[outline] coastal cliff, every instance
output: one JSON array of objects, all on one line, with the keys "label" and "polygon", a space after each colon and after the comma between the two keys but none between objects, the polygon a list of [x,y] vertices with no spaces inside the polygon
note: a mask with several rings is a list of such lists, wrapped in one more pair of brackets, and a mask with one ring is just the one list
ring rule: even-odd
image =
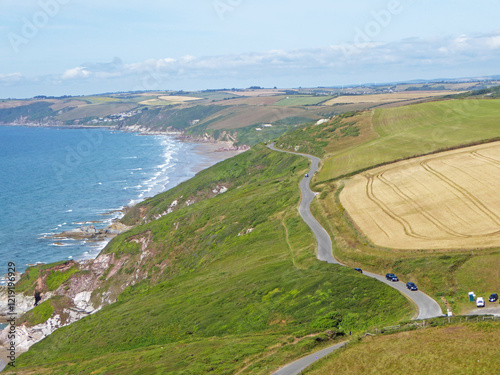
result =
[{"label": "coastal cliff", "polygon": [[[206,169],[172,189],[140,203],[128,211],[122,222],[134,228],[115,237],[94,261],[70,262],[32,267],[23,274],[17,286],[18,293],[31,296],[37,287],[42,287],[42,303],[18,319],[23,346],[39,341],[16,360],[16,374],[43,373],[90,373],[102,370],[118,373],[143,373],[188,371],[192,373],[234,373],[259,361],[264,353],[268,353],[274,364],[283,362],[283,354],[293,359],[364,324],[388,324],[411,314],[411,306],[398,292],[345,267],[339,267],[316,261],[313,236],[296,210],[300,195],[297,186],[307,167],[307,161],[297,156],[275,152],[262,145]],[[132,357],[149,359],[131,361]],[[46,299],[47,293],[54,293],[50,299]]]},{"label": "coastal cliff", "polygon": [[[151,275],[152,262],[159,253],[150,249],[152,239],[150,233],[130,238],[129,243],[140,245],[140,251],[136,254],[120,255],[102,252],[96,259],[77,262],[73,260],[54,264],[34,266],[26,270],[17,283],[16,307],[17,325],[17,349],[21,352],[25,352],[33,345],[60,328],[73,323],[98,311],[105,306],[112,304],[125,289],[147,279],[157,283],[158,277]],[[154,213],[139,207],[128,208],[124,211],[132,211],[131,217],[136,217],[138,209],[141,224],[147,223],[161,218],[181,208],[190,206],[201,200],[211,198],[224,193],[229,189],[225,186],[219,184],[206,187],[204,192],[196,197],[187,198],[180,196],[170,202],[167,208],[162,213]],[[116,221],[106,229],[96,229],[93,225],[80,227],[74,230],[54,235],[53,238],[67,238],[99,240],[112,238],[133,227]],[[6,290],[0,290],[0,316],[6,317],[8,311]],[[9,326],[0,333],[0,341],[7,342]],[[35,291],[41,294],[40,308],[35,309]],[[168,261],[159,266],[163,269],[168,266]],[[134,272],[128,271],[131,264],[134,268]]]}]

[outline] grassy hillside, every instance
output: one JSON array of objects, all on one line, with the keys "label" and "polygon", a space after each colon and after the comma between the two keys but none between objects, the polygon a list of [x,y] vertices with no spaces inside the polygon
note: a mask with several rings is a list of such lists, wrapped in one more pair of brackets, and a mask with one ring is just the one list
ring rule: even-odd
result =
[{"label": "grassy hillside", "polygon": [[[409,302],[395,290],[348,268],[326,264],[315,260],[315,239],[296,212],[299,199],[298,183],[307,166],[307,161],[299,157],[271,151],[261,145],[200,173],[192,179],[165,193],[144,202],[128,214],[124,221],[143,224],[113,240],[104,251],[117,260],[98,293],[104,293],[118,284],[131,285],[119,297],[118,302],[104,308],[98,313],[57,331],[33,347],[18,359],[16,374],[102,374],[203,373],[232,374],[239,370],[244,374],[265,374],[300,355],[343,336],[348,331],[358,332],[375,325],[385,325],[410,317],[413,312]],[[212,192],[222,185],[229,190],[221,194]],[[171,206],[176,209],[155,220]]]},{"label": "grassy hillside", "polygon": [[313,105],[317,105],[325,102],[333,98],[330,96],[309,96],[295,95],[293,96],[285,97],[275,104],[277,106],[298,106]]},{"label": "grassy hillside", "polygon": [[[374,246],[360,231],[338,199],[345,183],[341,176],[354,174],[379,164],[421,154],[435,152],[442,148],[449,148],[499,137],[500,101],[493,99],[470,100],[472,99],[433,102],[403,107],[382,109],[338,116],[326,124],[309,126],[287,134],[276,142],[278,147],[306,152],[322,157],[323,166],[314,184],[321,198],[313,203],[313,212],[332,237],[335,256],[351,266],[357,266],[381,273],[396,272],[402,281],[414,281],[422,289],[436,298],[444,308],[450,305],[455,313],[467,311],[474,306],[467,301],[467,293],[473,291],[478,295],[486,296],[500,288],[496,278],[500,263],[500,249],[447,251],[421,249],[408,252]],[[341,130],[349,127],[359,130],[359,135],[342,137]]]},{"label": "grassy hillside", "polygon": [[349,112],[337,116],[331,120],[320,125],[304,126],[289,132],[284,135],[277,141],[276,146],[282,149],[314,155],[320,157],[325,156],[330,150],[334,150],[352,144],[358,144],[365,140],[368,132],[368,138],[370,135],[370,127],[365,125],[366,119],[371,122],[371,117],[369,112],[362,114],[353,112]]},{"label": "grassy hillside", "polygon": [[53,110],[49,107],[53,104],[51,102],[40,101],[25,105],[20,101],[20,106],[5,108],[0,108],[0,121],[4,123],[12,123],[20,117],[26,117],[30,120],[35,121],[41,120],[54,114]]},{"label": "grassy hillside", "polygon": [[357,344],[349,345],[347,349],[336,352],[316,364],[303,373],[309,375],[338,374],[413,374],[417,375],[438,374],[493,374],[500,368],[500,351],[497,340],[500,333],[500,324],[483,322],[476,324],[466,324],[406,332],[364,339]]},{"label": "grassy hillside", "polygon": [[500,118],[500,100],[448,100],[394,108],[380,109],[374,111],[372,121],[374,136],[372,140],[333,152],[328,156],[318,177],[318,181],[325,181],[379,164],[395,160],[428,153],[441,149],[463,145],[500,136],[500,129],[498,125]]}]

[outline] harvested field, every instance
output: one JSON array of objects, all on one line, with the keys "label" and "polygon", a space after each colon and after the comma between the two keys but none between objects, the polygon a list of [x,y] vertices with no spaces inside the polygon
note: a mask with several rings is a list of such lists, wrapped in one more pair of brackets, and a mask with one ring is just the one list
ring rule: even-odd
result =
[{"label": "harvested field", "polygon": [[262,123],[271,123],[291,117],[299,117],[310,118],[312,121],[321,118],[313,112],[301,108],[293,107],[281,107],[259,106],[239,106],[225,109],[205,119],[201,124],[212,120],[219,119],[218,121],[214,122],[209,125],[209,129],[236,129]]},{"label": "harvested field", "polygon": [[151,106],[166,106],[178,104],[182,104],[189,103],[194,101],[203,100],[203,98],[196,97],[180,96],[167,96],[163,95],[161,96],[155,97],[140,101],[139,104]]},{"label": "harvested field", "polygon": [[333,97],[329,96],[323,96],[301,95],[294,95],[285,97],[274,105],[279,106],[299,106],[314,105],[318,105],[321,103],[328,101]]},{"label": "harvested field", "polygon": [[157,99],[147,99],[149,100],[140,101],[139,104],[147,106],[171,106],[175,104],[177,104],[163,100]]},{"label": "harvested field", "polygon": [[199,100],[203,100],[203,98],[186,96],[159,96],[158,99],[176,103],[182,103]]},{"label": "harvested field", "polygon": [[0,102],[0,109],[5,109],[19,107],[28,105],[37,102],[34,100],[13,100],[11,101],[4,101]]},{"label": "harvested field", "polygon": [[416,91],[414,92],[402,92],[382,94],[366,95],[354,95],[342,96],[334,98],[322,104],[326,106],[338,104],[348,104],[371,103],[375,104],[380,103],[380,104],[410,100],[417,99],[428,98],[446,95],[450,95],[450,91]]},{"label": "harvested field", "polygon": [[408,160],[366,171],[348,180],[340,196],[341,202],[355,223],[370,240],[378,246],[399,249],[458,249],[500,247],[500,142],[496,142]]},{"label": "harvested field", "polygon": [[261,89],[259,90],[255,89],[257,90],[236,91],[226,91],[226,92],[234,95],[247,97],[266,96],[270,96],[284,94],[286,93],[277,89]]},{"label": "harvested field", "polygon": [[221,100],[213,103],[213,104],[218,105],[225,105],[223,106],[232,105],[243,105],[262,106],[266,106],[274,104],[283,98],[282,96],[258,96],[254,97],[243,97],[225,100]]}]

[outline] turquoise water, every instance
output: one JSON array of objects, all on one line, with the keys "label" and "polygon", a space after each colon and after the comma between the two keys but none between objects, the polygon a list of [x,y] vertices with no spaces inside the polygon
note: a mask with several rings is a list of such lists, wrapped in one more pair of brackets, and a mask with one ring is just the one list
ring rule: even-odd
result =
[{"label": "turquoise water", "polygon": [[203,157],[193,152],[194,144],[183,143],[167,136],[148,136],[97,129],[67,129],[12,127],[0,126],[0,274],[6,274],[8,262],[15,262],[17,271],[22,272],[29,263],[42,262],[47,263],[61,260],[94,258],[106,244],[76,240],[55,240],[48,237],[54,234],[73,229],[96,220],[94,226],[104,228],[121,213],[109,213],[166,190],[193,176],[196,166],[207,161]]}]

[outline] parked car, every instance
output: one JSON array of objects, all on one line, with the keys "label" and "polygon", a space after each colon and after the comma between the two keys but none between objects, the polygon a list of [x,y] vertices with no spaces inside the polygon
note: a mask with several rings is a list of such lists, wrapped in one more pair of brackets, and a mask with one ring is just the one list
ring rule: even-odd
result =
[{"label": "parked car", "polygon": [[492,293],[494,294],[491,294],[489,298],[489,302],[496,302],[498,299],[498,294],[496,293]]},{"label": "parked car", "polygon": [[412,291],[417,291],[418,289],[415,283],[411,282],[407,282],[406,285],[407,288]]},{"label": "parked car", "polygon": [[386,275],[386,279],[390,281],[396,282],[400,280],[398,278],[395,274],[391,273],[387,273]]},{"label": "parked car", "polygon": [[485,306],[485,302],[483,297],[478,297],[476,301],[476,306],[479,307],[483,307]]},{"label": "parked car", "polygon": [[354,268],[354,270],[360,273],[363,273],[361,268]]}]

